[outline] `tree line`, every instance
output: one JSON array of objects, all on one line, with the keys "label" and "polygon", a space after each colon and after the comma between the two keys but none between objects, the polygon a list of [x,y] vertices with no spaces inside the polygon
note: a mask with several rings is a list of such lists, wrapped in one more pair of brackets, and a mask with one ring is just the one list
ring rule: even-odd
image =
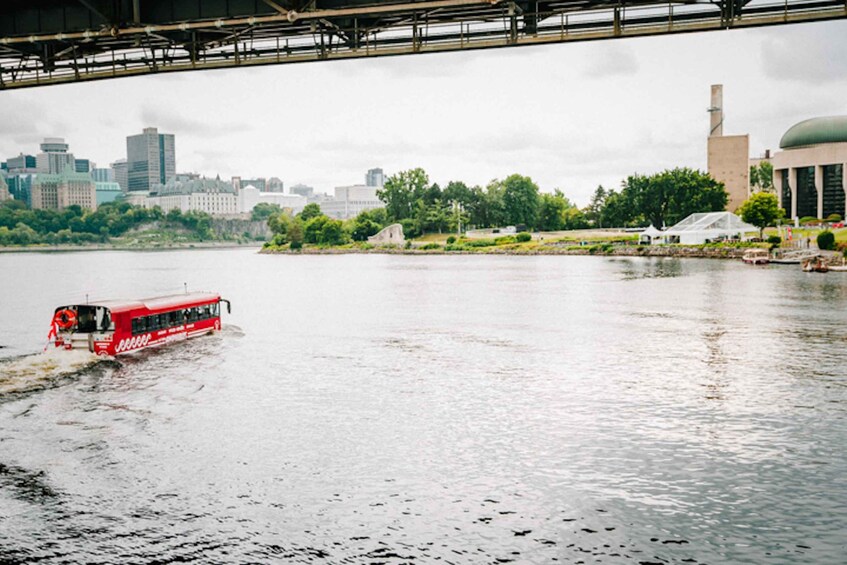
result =
[{"label": "tree line", "polygon": [[471,228],[489,228],[514,225],[526,230],[555,231],[591,228],[645,226],[651,223],[658,227],[675,223],[692,213],[724,210],[728,197],[723,185],[702,172],[680,167],[652,175],[632,175],[623,182],[620,191],[597,188],[588,206],[581,210],[559,190],[544,194],[530,177],[514,174],[501,180],[495,179],[483,187],[470,187],[462,181],[451,181],[443,188],[430,180],[424,169],[414,168],[390,176],[376,194],[386,207],[365,211],[349,221],[333,220],[322,213],[318,204],[310,203],[298,214],[267,207],[259,215],[268,217],[268,224],[274,235],[269,245],[278,246],[289,245],[296,249],[307,243],[319,245],[340,245],[351,241],[363,241],[391,223],[401,223],[406,237],[416,237],[426,233],[450,233]]},{"label": "tree line", "polygon": [[164,213],[158,206],[150,209],[123,202],[104,203],[94,211],[72,205],[61,210],[29,209],[21,202],[6,201],[0,204],[0,245],[15,245],[68,243],[72,244],[108,242],[110,238],[122,236],[132,229],[155,223],[161,226],[187,230],[200,239],[214,239],[211,216],[202,212],[192,211],[184,213],[177,208]]},{"label": "tree line", "polygon": [[598,187],[587,207],[580,209],[559,190],[544,194],[530,177],[514,174],[502,180],[493,180],[484,188],[477,186],[472,188],[460,181],[451,181],[442,190],[437,183],[430,184],[426,173],[420,168],[398,173],[388,178],[383,189],[376,192],[385,205],[389,220],[403,224],[405,233],[412,236],[430,232],[455,231],[459,224],[481,228],[515,225],[541,231],[573,230],[594,227],[630,227],[645,226],[651,223],[657,227],[674,224],[692,213],[724,210],[728,196],[724,186],[705,173],[687,168],[678,168],[651,175],[631,175],[623,182],[620,190],[608,190]]}]

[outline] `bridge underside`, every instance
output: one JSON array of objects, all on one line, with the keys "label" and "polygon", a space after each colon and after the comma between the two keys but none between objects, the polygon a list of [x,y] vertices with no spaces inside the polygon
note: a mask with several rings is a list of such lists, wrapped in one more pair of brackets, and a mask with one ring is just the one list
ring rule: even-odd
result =
[{"label": "bridge underside", "polygon": [[695,0],[678,2],[579,0],[504,1],[500,0],[7,0],[0,2],[0,90],[166,72],[516,46],[727,29],[847,18],[847,0]]}]

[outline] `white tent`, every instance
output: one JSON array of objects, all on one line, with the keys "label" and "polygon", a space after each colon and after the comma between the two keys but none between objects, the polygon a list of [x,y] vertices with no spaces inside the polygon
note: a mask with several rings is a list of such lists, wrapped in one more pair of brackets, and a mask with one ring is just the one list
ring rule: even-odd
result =
[{"label": "white tent", "polygon": [[652,224],[648,227],[639,234],[639,244],[652,244],[657,239],[664,235],[664,232],[656,228]]},{"label": "white tent", "polygon": [[746,233],[759,231],[756,227],[744,222],[737,216],[730,212],[712,212],[708,213],[694,213],[662,233],[665,243],[698,244],[724,239],[741,239]]}]

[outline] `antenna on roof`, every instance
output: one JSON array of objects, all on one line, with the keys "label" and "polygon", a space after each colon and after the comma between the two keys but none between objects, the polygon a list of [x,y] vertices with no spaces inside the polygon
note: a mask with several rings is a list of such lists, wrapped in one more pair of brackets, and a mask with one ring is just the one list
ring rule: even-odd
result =
[{"label": "antenna on roof", "polygon": [[89,294],[86,294],[86,304],[89,304]]},{"label": "antenna on roof", "polygon": [[188,282],[184,282],[184,288],[185,294],[188,294],[187,283]]}]

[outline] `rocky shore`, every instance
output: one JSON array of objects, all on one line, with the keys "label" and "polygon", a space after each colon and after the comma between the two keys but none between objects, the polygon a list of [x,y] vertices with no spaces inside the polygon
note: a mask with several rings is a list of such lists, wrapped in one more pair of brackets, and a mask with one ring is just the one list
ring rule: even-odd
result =
[{"label": "rocky shore", "polygon": [[458,250],[411,248],[381,247],[364,248],[350,247],[306,247],[300,250],[262,248],[262,254],[310,255],[369,254],[426,255],[585,255],[608,256],[644,257],[708,258],[713,259],[740,259],[746,249],[730,247],[664,246],[637,246],[631,245],[566,247],[557,245],[517,246],[503,246]]}]

